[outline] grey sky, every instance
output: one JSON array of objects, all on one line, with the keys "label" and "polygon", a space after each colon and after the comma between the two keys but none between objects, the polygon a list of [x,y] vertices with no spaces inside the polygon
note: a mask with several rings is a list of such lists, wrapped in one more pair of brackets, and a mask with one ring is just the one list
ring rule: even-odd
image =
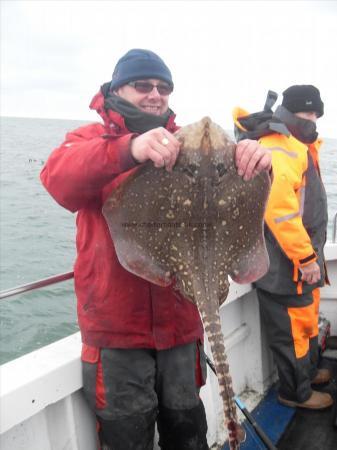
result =
[{"label": "grey sky", "polygon": [[171,69],[175,84],[171,105],[180,124],[186,124],[207,115],[227,129],[232,129],[231,111],[235,105],[252,112],[262,109],[268,88],[280,93],[291,84],[314,84],[320,89],[325,105],[325,114],[318,124],[323,136],[337,137],[337,57],[337,1],[215,1],[65,1],[21,1],[1,0],[1,115],[98,120],[97,115],[88,109],[89,102],[102,83],[109,80],[116,60],[130,48],[149,48],[161,55]]}]

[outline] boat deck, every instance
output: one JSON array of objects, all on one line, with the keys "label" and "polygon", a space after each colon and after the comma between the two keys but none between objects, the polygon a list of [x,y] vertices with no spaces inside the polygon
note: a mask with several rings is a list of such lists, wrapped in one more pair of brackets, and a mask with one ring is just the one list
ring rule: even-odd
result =
[{"label": "boat deck", "polygon": [[[337,411],[337,359],[329,359],[323,358],[322,364],[329,367],[333,373],[332,381],[327,385],[315,389],[331,393],[335,400],[334,406],[324,410],[318,411],[290,408],[279,404],[277,400],[277,385],[273,386],[260,404],[256,407],[252,413],[253,417],[269,438],[277,448],[279,450],[337,450],[337,419],[336,415]],[[240,446],[241,450],[258,450],[266,448],[249,424],[245,424],[247,436],[246,442]],[[224,448],[224,450],[229,450],[228,444]]]},{"label": "boat deck", "polygon": [[332,395],[335,400],[334,406],[321,411],[307,410],[297,408],[294,416],[277,445],[278,450],[337,450],[337,419],[336,415],[337,411],[337,360],[327,359],[324,362],[328,364],[333,373],[332,381],[328,385],[321,388],[315,387],[316,390],[328,392]]}]

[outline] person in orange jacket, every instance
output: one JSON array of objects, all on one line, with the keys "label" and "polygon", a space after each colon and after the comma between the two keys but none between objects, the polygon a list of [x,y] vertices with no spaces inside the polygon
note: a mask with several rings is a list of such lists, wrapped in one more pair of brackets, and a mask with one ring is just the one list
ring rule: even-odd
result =
[{"label": "person in orange jacket", "polygon": [[312,385],[328,383],[332,375],[327,368],[318,369],[318,318],[320,294],[319,288],[327,281],[323,250],[326,239],[327,217],[327,200],[319,169],[319,149],[322,142],[316,130],[316,121],[324,114],[324,106],[318,89],[311,85],[294,85],[284,91],[282,103],[273,114],[271,108],[278,97],[270,90],[264,111],[250,115],[240,108],[234,109],[236,132],[238,138],[254,136],[262,146],[272,150],[273,181],[265,213],[265,238],[270,260],[270,268],[266,275],[256,282],[257,292],[262,320],[266,328],[269,345],[272,351],[279,375],[279,402],[287,406],[314,409],[323,409],[333,404],[331,394],[314,390]]},{"label": "person in orange jacket", "polygon": [[[104,122],[86,125],[67,134],[65,141],[50,155],[41,173],[42,183],[58,203],[72,212],[77,212],[77,257],[74,270],[79,322],[83,344],[82,358],[84,393],[97,418],[102,444],[117,450],[152,450],[155,425],[157,421],[161,448],[167,450],[207,450],[208,446],[206,437],[207,425],[204,408],[199,396],[200,386],[205,383],[206,369],[202,345],[203,329],[196,306],[169,287],[165,288],[154,285],[126,271],[119,263],[107,224],[102,213],[102,207],[106,199],[133,170],[139,164],[151,160],[155,167],[172,170],[178,155],[180,144],[174,135],[176,129],[174,112],[169,108],[169,99],[174,87],[171,72],[162,59],[152,51],[143,49],[132,49],[120,58],[115,67],[111,80],[103,85],[92,101],[90,107],[98,112]],[[238,171],[245,179],[250,179],[258,171],[271,169],[271,153],[252,140],[245,140],[236,147],[236,160]]]}]

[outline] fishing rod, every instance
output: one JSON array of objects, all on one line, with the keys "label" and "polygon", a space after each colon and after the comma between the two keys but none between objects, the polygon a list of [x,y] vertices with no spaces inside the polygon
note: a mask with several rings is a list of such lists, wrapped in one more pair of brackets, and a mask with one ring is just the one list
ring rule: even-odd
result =
[{"label": "fishing rod", "polygon": [[[247,409],[243,402],[236,396],[234,398],[236,404],[241,411],[243,413],[247,420],[254,429],[256,433],[265,446],[269,450],[277,450],[277,449],[269,438],[264,432]],[[210,358],[205,354],[206,361],[208,365],[216,376],[216,370],[214,365]]]}]

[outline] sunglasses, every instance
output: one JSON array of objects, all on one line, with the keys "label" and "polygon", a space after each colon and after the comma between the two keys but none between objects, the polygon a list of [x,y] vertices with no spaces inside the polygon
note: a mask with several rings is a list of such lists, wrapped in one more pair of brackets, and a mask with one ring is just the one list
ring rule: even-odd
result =
[{"label": "sunglasses", "polygon": [[156,88],[159,94],[165,96],[170,94],[173,90],[173,86],[172,86],[168,84],[161,84],[155,85],[149,82],[145,81],[136,81],[127,83],[129,85],[133,87],[138,92],[143,94],[147,94],[151,92],[155,88]]}]

